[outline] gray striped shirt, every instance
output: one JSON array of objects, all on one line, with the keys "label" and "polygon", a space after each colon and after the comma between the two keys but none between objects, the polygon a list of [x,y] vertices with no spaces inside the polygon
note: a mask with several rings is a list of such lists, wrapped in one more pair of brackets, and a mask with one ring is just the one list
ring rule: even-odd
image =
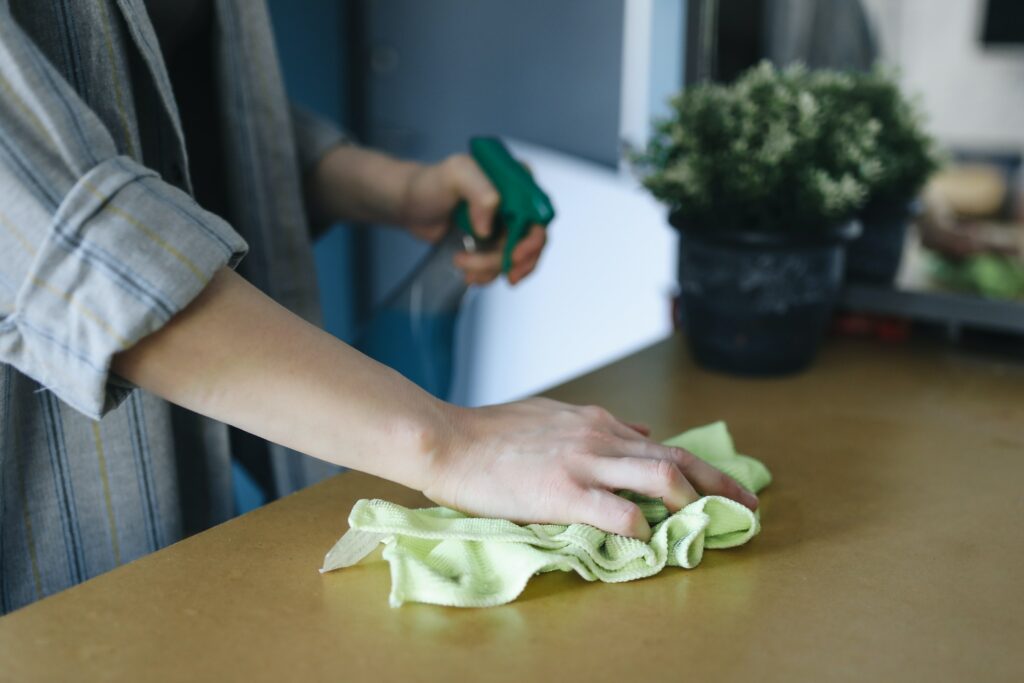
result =
[{"label": "gray striped shirt", "polygon": [[[301,174],[343,137],[335,128],[287,105],[265,5],[257,0],[213,0],[213,64],[222,147],[224,207],[217,216],[194,201],[183,128],[171,81],[143,0],[0,0],[0,614],[61,590],[231,516],[230,443],[226,426],[173,406],[132,386],[110,372],[111,357],[162,326],[200,292],[218,268],[231,265],[273,298],[309,320],[318,321],[310,239],[300,183]],[[279,494],[287,493],[335,471],[322,463],[271,445],[271,461]]]}]

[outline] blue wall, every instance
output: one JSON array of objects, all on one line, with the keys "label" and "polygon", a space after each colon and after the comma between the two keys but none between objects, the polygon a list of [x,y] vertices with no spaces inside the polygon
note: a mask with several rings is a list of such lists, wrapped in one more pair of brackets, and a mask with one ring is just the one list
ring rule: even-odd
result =
[{"label": "blue wall", "polygon": [[[343,3],[336,0],[269,0],[269,4],[285,80],[289,95],[297,103],[328,118],[341,126],[345,126],[346,99]],[[335,226],[319,240],[315,248],[316,262],[325,327],[329,332],[348,341],[352,341],[355,315],[352,235],[347,227]]]}]

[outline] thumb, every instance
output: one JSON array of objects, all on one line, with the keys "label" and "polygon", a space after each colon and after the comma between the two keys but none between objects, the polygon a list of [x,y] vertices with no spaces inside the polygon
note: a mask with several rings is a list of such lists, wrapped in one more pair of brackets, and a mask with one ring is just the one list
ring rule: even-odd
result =
[{"label": "thumb", "polygon": [[459,155],[453,158],[453,185],[459,197],[467,202],[469,209],[469,216],[475,233],[482,238],[489,238],[493,231],[493,223],[500,201],[500,194],[477,163],[469,155]]}]

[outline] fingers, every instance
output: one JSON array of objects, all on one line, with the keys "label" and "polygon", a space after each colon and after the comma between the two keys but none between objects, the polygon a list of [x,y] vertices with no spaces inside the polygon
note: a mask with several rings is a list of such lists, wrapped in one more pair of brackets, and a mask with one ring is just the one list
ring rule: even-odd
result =
[{"label": "fingers", "polygon": [[632,425],[621,421],[613,416],[610,428],[613,434],[624,441],[638,441],[642,443],[647,442],[647,435],[640,431]]},{"label": "fingers", "polygon": [[458,196],[465,199],[468,203],[470,219],[474,230],[479,237],[486,238],[491,236],[495,213],[500,202],[500,195],[487,176],[470,156],[463,154],[450,157],[447,161],[450,170],[450,181]]},{"label": "fingers", "polygon": [[651,534],[651,530],[642,512],[637,505],[619,496],[602,489],[589,489],[581,494],[574,508],[572,517],[610,533],[649,541]]},{"label": "fingers", "polygon": [[[453,259],[455,266],[466,273],[467,282],[474,284],[484,284],[492,281],[500,275],[502,266],[503,244],[499,244],[494,250],[479,252],[458,252]],[[517,284],[535,269],[547,241],[547,232],[541,225],[534,225],[526,237],[517,245],[512,254],[512,265],[508,274],[510,284]]]},{"label": "fingers", "polygon": [[597,427],[609,429],[615,436],[625,440],[644,440],[649,435],[650,429],[643,425],[636,425],[624,422],[600,406],[585,406],[577,408],[583,415],[593,420]]},{"label": "fingers", "polygon": [[623,454],[634,457],[659,459],[673,462],[685,477],[697,490],[706,495],[720,495],[736,501],[755,511],[758,505],[758,497],[744,488],[731,477],[687,451],[683,449],[666,446],[649,441],[633,442],[622,443]]},{"label": "fingers", "polygon": [[649,426],[644,424],[638,423],[625,423],[627,427],[628,427],[635,432],[645,437],[649,437],[651,433],[651,430]]},{"label": "fingers", "polygon": [[502,255],[500,250],[481,252],[457,252],[453,258],[454,265],[464,272],[468,284],[485,284],[491,282],[500,275],[502,262]]},{"label": "fingers", "polygon": [[[470,156],[462,154],[450,157],[447,161],[449,180],[458,197],[464,198],[468,203],[470,220],[475,233],[483,239],[492,236],[495,215],[500,202],[500,195],[488,177]],[[546,229],[539,225],[534,225],[526,237],[516,247],[512,254],[512,263],[508,275],[510,284],[516,284],[532,273],[536,267],[547,239]],[[502,261],[501,244],[494,251],[456,255],[455,265],[465,272],[467,284],[486,284],[497,278],[501,272]]]},{"label": "fingers", "polygon": [[[609,444],[603,455],[623,457],[639,460],[667,461],[674,464],[689,483],[704,495],[720,495],[736,501],[753,510],[759,505],[757,496],[743,487],[731,477],[684,449],[666,446],[647,439],[633,426],[622,422],[599,406],[586,406],[576,409],[590,419],[596,431],[609,431],[613,441],[605,441]],[[653,494],[641,489],[630,489],[644,494],[662,498],[662,494]],[[631,488],[621,484],[620,488]],[[669,499],[665,499],[666,505],[670,503]]]},{"label": "fingers", "polygon": [[602,457],[594,462],[592,472],[596,483],[612,491],[624,489],[655,498],[660,498],[670,510],[677,511],[699,499],[699,495],[674,462],[660,459],[617,457]]},{"label": "fingers", "polygon": [[699,490],[708,495],[720,495],[738,502],[755,511],[759,505],[757,496],[743,487],[733,478],[697,457],[688,451],[674,447],[676,463],[684,474]]},{"label": "fingers", "polygon": [[[475,233],[483,239],[492,236],[495,215],[500,202],[500,195],[488,177],[470,156],[462,154],[450,157],[446,162],[449,181],[457,196],[468,202],[470,220]],[[547,240],[546,230],[541,225],[534,225],[526,237],[516,247],[512,255],[512,265],[508,274],[509,282],[514,285],[529,275],[536,267]],[[500,249],[493,252],[461,256],[456,259],[456,266],[465,271],[467,282],[471,284],[483,284],[494,280],[501,273],[501,254]]]},{"label": "fingers", "polygon": [[508,275],[509,282],[514,285],[529,275],[536,267],[547,241],[547,231],[542,225],[533,225],[525,238],[517,245],[512,254],[512,266]]},{"label": "fingers", "polygon": [[535,224],[530,226],[527,236],[518,243],[513,251],[512,256],[513,263],[517,265],[539,257],[547,241],[547,232],[543,225]]}]

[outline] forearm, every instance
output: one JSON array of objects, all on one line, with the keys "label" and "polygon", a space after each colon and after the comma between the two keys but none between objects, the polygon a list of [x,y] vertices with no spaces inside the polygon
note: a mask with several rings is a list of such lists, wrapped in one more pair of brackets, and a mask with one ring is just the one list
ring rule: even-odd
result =
[{"label": "forearm", "polygon": [[455,409],[435,399],[392,370],[372,360],[281,307],[229,269],[221,271],[197,299],[159,331],[115,357],[113,369],[118,375],[172,402],[309,455],[419,488],[427,487],[433,459],[448,438]]},{"label": "forearm", "polygon": [[324,156],[307,179],[307,192],[312,213],[329,222],[344,220],[398,224],[403,221],[402,211],[413,175],[423,167],[417,163],[398,160],[384,154],[353,145],[336,146]]},{"label": "forearm", "polygon": [[758,500],[734,481],[685,451],[655,444],[603,410],[535,400],[471,410],[454,407],[433,398],[391,370],[371,360],[277,305],[230,270],[221,270],[199,296],[165,326],[114,358],[113,370],[121,376],[170,401],[307,454],[380,476],[423,491],[433,500],[477,515],[529,522],[565,523],[585,522],[614,533],[649,538],[650,530],[639,507],[611,492],[625,489],[662,499],[671,510],[680,509],[697,498],[694,488],[731,497],[755,508]]}]

